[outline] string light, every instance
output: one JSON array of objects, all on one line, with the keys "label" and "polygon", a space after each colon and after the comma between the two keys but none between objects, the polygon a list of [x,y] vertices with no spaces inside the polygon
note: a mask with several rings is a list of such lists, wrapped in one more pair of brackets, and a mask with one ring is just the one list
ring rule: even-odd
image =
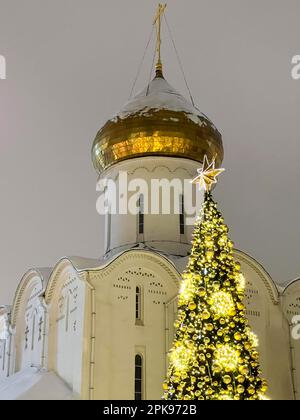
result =
[{"label": "string light", "polygon": [[235,349],[229,345],[223,345],[218,348],[215,353],[215,364],[219,366],[226,372],[233,371],[237,368],[239,360],[239,352]]},{"label": "string light", "polygon": [[221,291],[220,292],[216,292],[212,294],[211,299],[211,308],[213,312],[219,316],[228,316],[231,314],[235,315],[235,306],[231,294]]},{"label": "string light", "polygon": [[237,290],[241,292],[244,292],[246,285],[246,280],[243,274],[241,273],[240,272],[237,276]]}]

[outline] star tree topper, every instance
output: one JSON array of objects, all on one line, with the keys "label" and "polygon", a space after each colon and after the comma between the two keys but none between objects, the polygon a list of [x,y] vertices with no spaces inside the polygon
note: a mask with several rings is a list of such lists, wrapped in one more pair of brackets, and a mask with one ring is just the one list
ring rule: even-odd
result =
[{"label": "star tree topper", "polygon": [[197,177],[193,179],[192,183],[196,184],[200,184],[199,185],[200,190],[203,189],[207,192],[210,192],[213,186],[213,185],[217,183],[217,178],[221,173],[225,171],[225,169],[223,168],[215,168],[215,157],[210,164],[206,155],[205,154],[202,168],[197,170],[198,174],[198,176]]}]

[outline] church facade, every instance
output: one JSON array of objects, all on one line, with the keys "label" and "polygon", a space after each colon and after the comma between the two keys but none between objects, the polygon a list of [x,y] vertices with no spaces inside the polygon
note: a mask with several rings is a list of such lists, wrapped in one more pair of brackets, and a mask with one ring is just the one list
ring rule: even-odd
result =
[{"label": "church facade", "polygon": [[[180,203],[181,211],[177,214],[152,214],[144,210],[150,198],[144,195],[134,196],[133,192],[126,197],[127,202],[133,197],[139,204],[137,214],[106,213],[105,218],[104,255],[98,260],[75,257],[63,257],[54,268],[33,268],[26,273],[21,280],[11,307],[0,307],[0,400],[3,385],[15,377],[22,378],[22,372],[32,371],[32,375],[52,372],[66,384],[73,398],[88,400],[104,399],[111,400],[141,400],[162,399],[162,382],[165,378],[168,364],[168,352],[172,345],[177,309],[177,299],[182,274],[188,262],[193,226],[186,223],[185,197],[175,191],[173,199]],[[98,132],[92,148],[93,163],[99,175],[99,181],[110,180],[117,181],[121,173],[127,173],[128,181],[143,180],[144,185],[149,186],[154,179],[167,181],[193,179],[205,155],[216,158],[219,164],[223,158],[222,136],[210,120],[168,84],[158,63],[155,77],[146,89],[132,100]],[[236,249],[235,254],[247,283],[246,292],[247,315],[252,328],[259,338],[260,364],[269,385],[268,396],[272,399],[300,399],[300,341],[292,337],[293,318],[300,314],[300,279],[284,288],[277,286],[263,267],[254,258]],[[103,198],[110,207],[110,192],[103,188]]]}]

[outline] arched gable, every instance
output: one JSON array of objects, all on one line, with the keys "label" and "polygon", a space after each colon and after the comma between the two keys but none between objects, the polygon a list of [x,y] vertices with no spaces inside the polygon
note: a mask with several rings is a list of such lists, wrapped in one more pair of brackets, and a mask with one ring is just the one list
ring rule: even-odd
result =
[{"label": "arched gable", "polygon": [[16,291],[14,298],[11,315],[11,325],[13,329],[16,325],[16,323],[21,309],[27,299],[33,296],[42,296],[44,292],[48,279],[49,278],[38,269],[30,269],[25,273],[20,282]]},{"label": "arched gable", "polygon": [[75,270],[71,262],[68,258],[63,258],[57,263],[52,272],[46,289],[45,292],[45,304],[50,305],[55,294],[55,293],[59,288],[64,281],[64,279],[62,275],[66,270]]},{"label": "arched gable", "polygon": [[33,366],[43,366],[43,348],[45,336],[45,326],[46,320],[45,309],[42,300],[50,269],[41,269],[30,269],[23,277],[17,289],[13,304],[11,316],[11,326],[14,333],[14,365],[13,370],[16,372],[26,367]]},{"label": "arched gable", "polygon": [[152,251],[138,250],[128,250],[117,256],[113,259],[106,265],[101,268],[91,269],[88,271],[92,274],[96,275],[97,279],[102,280],[108,277],[112,272],[117,270],[124,266],[133,265],[137,265],[135,266],[146,264],[150,265],[153,264],[161,275],[168,275],[174,287],[178,288],[180,283],[180,274],[172,263],[167,258],[160,254]]},{"label": "arched gable", "polygon": [[242,271],[246,269],[246,271],[252,271],[252,273],[256,275],[257,279],[257,286],[260,287],[260,286],[264,288],[269,299],[275,305],[279,305],[279,293],[276,285],[270,275],[260,263],[252,257],[244,252],[236,249],[234,253],[235,258],[241,263],[242,267]]},{"label": "arched gable", "polygon": [[284,310],[286,316],[289,322],[291,322],[293,317],[296,316],[300,316],[300,279],[296,279],[290,283],[286,286],[282,293]]},{"label": "arched gable", "polygon": [[83,335],[85,311],[85,286],[81,279],[81,273],[75,268],[70,259],[64,258],[58,262],[51,274],[45,294],[45,300],[48,310],[48,369],[53,370],[68,384],[75,394],[80,394],[81,390],[81,379],[83,343]]},{"label": "arched gable", "polygon": [[300,398],[300,279],[296,279],[287,286],[282,293],[283,309],[284,314],[289,324],[290,343],[292,364],[293,380],[294,389],[295,397],[298,401]]}]

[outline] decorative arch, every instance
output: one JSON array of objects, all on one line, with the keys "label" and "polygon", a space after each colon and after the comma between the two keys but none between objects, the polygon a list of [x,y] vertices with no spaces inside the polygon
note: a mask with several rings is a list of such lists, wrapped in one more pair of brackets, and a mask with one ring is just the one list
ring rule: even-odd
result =
[{"label": "decorative arch", "polygon": [[300,343],[299,334],[300,328],[299,324],[300,308],[300,279],[296,279],[286,286],[282,293],[283,309],[284,315],[289,325],[289,336],[291,352],[292,375],[293,379],[293,383],[295,399],[298,400],[300,399]]},{"label": "decorative arch", "polygon": [[[11,316],[11,325],[13,333],[13,363],[12,367],[15,372],[29,366],[43,366],[43,354],[45,334],[44,335],[46,320],[46,312],[42,302],[44,291],[48,278],[49,269],[31,269],[25,273],[21,281],[16,292],[13,304]],[[34,316],[36,321],[33,323]],[[41,328],[41,334],[38,333]]]},{"label": "decorative arch", "polygon": [[168,275],[171,280],[173,285],[178,289],[180,285],[180,281],[181,275],[167,257],[163,256],[163,255],[153,251],[139,250],[128,250],[117,256],[113,259],[105,266],[102,268],[90,269],[89,272],[90,273],[97,277],[97,279],[102,280],[111,274],[112,272],[125,263],[139,262],[142,263],[146,261],[154,263],[158,267],[164,272]]},{"label": "decorative arch", "polygon": [[264,286],[270,299],[274,305],[279,305],[279,292],[277,287],[270,275],[260,263],[252,257],[244,252],[236,249],[235,248],[234,253],[235,257],[241,262],[251,268],[258,276],[258,277]]},{"label": "decorative arch", "polygon": [[282,295],[286,295],[291,293],[296,290],[299,290],[300,292],[300,278],[298,278],[287,284],[287,285],[284,289],[282,293]]},{"label": "decorative arch", "polygon": [[283,308],[284,314],[290,325],[292,323],[293,319],[293,317],[298,316],[300,315],[300,279],[296,279],[290,283],[286,286],[282,293],[283,303]]},{"label": "decorative arch", "polygon": [[[145,159],[149,158],[149,166],[136,166],[128,171],[128,175],[132,176],[137,172],[141,170],[145,173],[152,174],[156,171],[160,169],[166,170],[165,171],[170,174],[173,174],[180,170],[180,171],[186,173],[187,177],[193,178],[195,173],[191,166],[198,165],[200,164],[190,159],[182,158],[176,158],[178,159],[177,163],[175,158],[171,158],[174,165],[173,169],[165,164],[159,163],[157,165],[157,157],[155,157],[156,161],[153,161],[153,157],[149,156],[144,158]],[[99,180],[107,176],[108,172],[112,172],[112,177],[110,178],[116,181],[119,179],[119,170],[115,173],[111,171],[112,167],[109,167],[99,175]],[[190,164],[191,168],[190,170],[183,166],[178,162],[183,159]],[[128,166],[128,159],[127,161],[123,161],[119,163],[119,165]],[[140,158],[133,158],[129,161],[137,160]],[[165,159],[169,157],[165,156],[160,158]],[[150,166],[152,162],[152,167]]]},{"label": "decorative arch", "polygon": [[62,258],[55,267],[51,275],[45,294],[45,301],[48,308],[48,320],[49,324],[48,335],[48,369],[53,370],[65,381],[76,394],[80,394],[81,390],[81,380],[83,343],[83,331],[85,314],[84,299],[84,284],[81,280],[81,273],[68,258]]},{"label": "decorative arch", "polygon": [[13,303],[11,315],[11,324],[12,328],[15,328],[18,316],[21,308],[29,294],[36,286],[38,289],[38,294],[43,296],[44,290],[44,282],[45,284],[44,278],[40,271],[36,269],[29,269],[22,278],[20,282],[16,291]]},{"label": "decorative arch", "polygon": [[71,268],[75,270],[75,268],[72,263],[68,258],[63,258],[57,263],[52,272],[46,289],[45,292],[45,301],[47,305],[50,305],[53,298],[55,292],[59,286],[59,285],[63,280],[61,275],[66,269]]}]

